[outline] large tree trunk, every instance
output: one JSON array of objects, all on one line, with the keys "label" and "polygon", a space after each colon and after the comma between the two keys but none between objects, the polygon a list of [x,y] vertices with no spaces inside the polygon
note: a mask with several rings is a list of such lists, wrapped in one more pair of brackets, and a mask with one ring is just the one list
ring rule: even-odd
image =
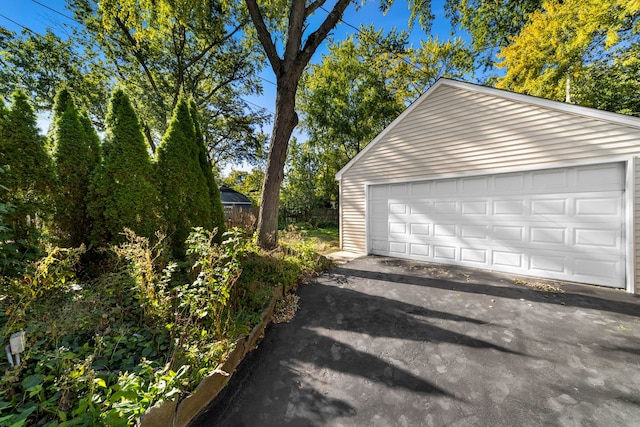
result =
[{"label": "large tree trunk", "polygon": [[303,47],[302,36],[305,31],[307,18],[323,5],[326,0],[315,0],[307,6],[305,0],[290,0],[290,5],[284,53],[281,58],[260,10],[257,0],[244,0],[260,41],[277,79],[277,90],[274,128],[271,139],[270,149],[264,181],[258,224],[258,246],[270,250],[277,246],[277,230],[280,186],[283,180],[289,139],[298,121],[295,109],[295,99],[298,83],[304,69],[320,44],[337,24],[347,6],[353,0],[338,0],[331,11],[320,25],[317,30],[309,34]]},{"label": "large tree trunk", "polygon": [[270,249],[277,247],[277,240],[278,218],[280,187],[284,177],[284,167],[286,160],[289,140],[295,127],[298,123],[298,119],[295,109],[295,98],[298,76],[284,75],[278,82],[276,101],[276,108],[273,131],[270,143],[270,150],[264,179],[262,196],[258,221],[258,245],[263,248]]}]

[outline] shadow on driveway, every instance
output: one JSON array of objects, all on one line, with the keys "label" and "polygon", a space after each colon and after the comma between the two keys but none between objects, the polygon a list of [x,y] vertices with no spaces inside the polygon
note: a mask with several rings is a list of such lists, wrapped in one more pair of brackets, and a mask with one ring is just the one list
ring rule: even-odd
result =
[{"label": "shadow on driveway", "polygon": [[294,426],[451,425],[636,425],[640,415],[640,303],[636,297],[616,291],[578,285],[563,285],[564,294],[542,293],[513,284],[510,277],[466,269],[378,257],[363,257],[336,269],[299,288],[300,310],[289,324],[270,325],[258,349],[248,356],[225,389],[192,426]]}]

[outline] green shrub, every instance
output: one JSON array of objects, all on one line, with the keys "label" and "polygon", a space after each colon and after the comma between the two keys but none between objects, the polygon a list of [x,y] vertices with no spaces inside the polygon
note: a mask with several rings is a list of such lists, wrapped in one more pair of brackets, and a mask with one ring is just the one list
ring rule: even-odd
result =
[{"label": "green shrub", "polygon": [[200,162],[200,149],[197,142],[194,124],[186,101],[181,98],[177,104],[167,130],[157,150],[157,173],[161,199],[164,206],[164,216],[167,223],[167,231],[170,238],[173,255],[178,258],[183,258],[185,254],[185,242],[192,227],[202,227],[208,230],[213,229],[213,219],[211,209],[212,204],[208,186]]},{"label": "green shrub", "polygon": [[8,315],[0,312],[0,346],[6,346],[6,337],[23,327],[27,337],[27,347],[20,367],[11,369],[0,359],[0,417],[0,425],[77,425],[106,426],[132,425],[151,406],[159,401],[172,399],[193,390],[203,377],[211,373],[232,348],[238,337],[250,332],[277,286],[293,287],[315,268],[319,269],[323,262],[301,242],[282,252],[266,252],[258,249],[254,241],[244,238],[241,230],[233,229],[225,233],[223,242],[216,245],[213,233],[196,228],[188,237],[188,259],[180,264],[169,262],[162,235],[153,243],[129,230],[125,232],[125,241],[114,249],[112,269],[91,282],[78,282],[76,272],[82,249],[49,248],[47,256],[33,266],[23,278],[0,282],[0,298],[9,308]]},{"label": "green shrub", "polygon": [[152,239],[159,226],[159,197],[154,179],[154,172],[142,128],[128,97],[122,90],[116,90],[112,96],[106,120],[106,134],[102,148],[104,160],[96,169],[91,177],[89,192],[88,212],[92,222],[92,243],[96,245],[116,244],[124,241],[123,229],[128,228],[140,236]]},{"label": "green shrub", "polygon": [[86,117],[78,111],[70,98],[68,91],[64,89],[57,94],[54,110],[53,125],[53,147],[58,185],[55,199],[55,233],[63,246],[74,247],[89,243],[89,237],[91,230],[91,223],[87,210],[89,182],[91,174],[99,161],[99,151],[98,138],[94,130],[87,121]]},{"label": "green shrub", "polygon": [[199,154],[198,159],[209,191],[209,195],[211,203],[212,229],[218,230],[214,237],[215,242],[220,243],[226,227],[225,220],[225,215],[222,204],[220,191],[215,179],[202,132],[200,126],[197,113],[197,107],[193,99],[190,104],[190,109],[194,125],[196,141],[198,145]]},{"label": "green shrub", "polygon": [[40,135],[37,126],[35,113],[29,103],[26,95],[22,92],[13,93],[11,109],[6,111],[0,104],[0,163],[5,171],[2,180],[3,185],[10,190],[1,197],[5,203],[12,204],[14,208],[9,212],[5,212],[5,221],[12,230],[15,239],[35,242],[38,235],[38,226],[42,227],[42,222],[48,220],[52,212],[51,203],[53,176],[52,162],[46,150],[44,137]]}]

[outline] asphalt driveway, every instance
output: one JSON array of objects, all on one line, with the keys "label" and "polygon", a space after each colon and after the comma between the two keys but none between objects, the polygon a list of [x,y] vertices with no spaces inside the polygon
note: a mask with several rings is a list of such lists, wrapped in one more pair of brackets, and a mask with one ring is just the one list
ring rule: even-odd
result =
[{"label": "asphalt driveway", "polygon": [[248,356],[223,392],[192,426],[533,426],[548,425],[581,426],[636,426],[640,424],[640,299],[621,291],[583,285],[559,284],[562,294],[530,288],[536,281],[527,277],[515,284],[513,276],[381,257],[364,257],[345,264],[299,288],[300,309],[291,323],[271,325],[258,349]]}]

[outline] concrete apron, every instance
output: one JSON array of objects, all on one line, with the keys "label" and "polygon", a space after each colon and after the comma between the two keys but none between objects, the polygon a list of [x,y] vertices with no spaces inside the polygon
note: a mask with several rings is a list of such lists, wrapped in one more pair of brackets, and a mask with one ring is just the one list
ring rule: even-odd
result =
[{"label": "concrete apron", "polygon": [[270,326],[258,350],[248,357],[225,390],[193,425],[277,426],[387,426],[502,425],[631,426],[640,423],[640,299],[620,291],[576,284],[559,284],[564,293],[541,292],[513,282],[512,276],[439,265],[378,257],[363,257],[343,265],[299,288],[300,310],[290,323]]}]

